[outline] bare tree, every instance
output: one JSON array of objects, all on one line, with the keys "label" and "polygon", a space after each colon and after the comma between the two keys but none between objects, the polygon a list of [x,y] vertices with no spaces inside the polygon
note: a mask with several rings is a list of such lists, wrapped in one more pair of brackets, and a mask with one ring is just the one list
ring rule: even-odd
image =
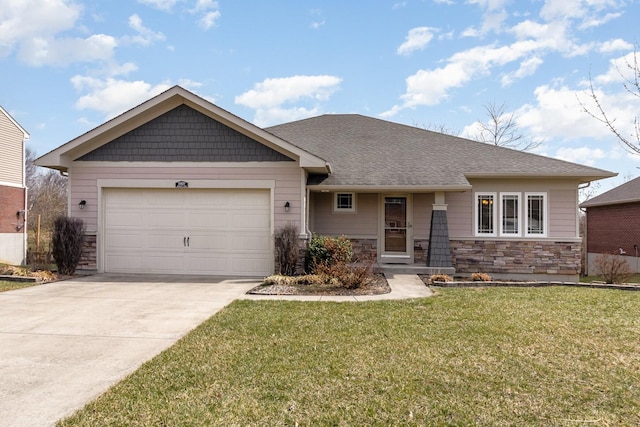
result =
[{"label": "bare tree", "polygon": [[539,146],[543,142],[534,139],[523,133],[517,123],[517,117],[514,112],[508,113],[505,103],[498,105],[494,102],[484,105],[488,118],[486,122],[478,122],[478,131],[475,135],[471,135],[472,138],[478,141],[523,151],[531,150]]},{"label": "bare tree", "polygon": [[36,154],[31,150],[27,148],[25,159],[25,173],[28,190],[28,195],[29,229],[35,230],[37,223],[37,217],[40,216],[41,220],[41,228],[46,231],[52,230],[54,219],[61,215],[66,215],[67,205],[67,178],[61,175],[58,171],[47,169],[45,170],[35,165]]},{"label": "bare tree", "polygon": [[438,124],[432,123],[424,124],[420,125],[414,122],[414,127],[419,127],[429,131],[455,136],[459,135],[459,132],[449,127],[445,124]]},{"label": "bare tree", "polygon": [[[589,77],[589,87],[588,96],[593,101],[594,107],[588,108],[578,97],[578,101],[582,107],[584,112],[602,123],[614,134],[625,149],[634,154],[640,154],[640,126],[639,117],[636,115],[633,122],[633,131],[625,136],[616,123],[616,118],[609,115],[606,111],[596,91],[592,77],[590,72]],[[625,58],[625,68],[631,73],[625,74],[624,69],[620,69],[616,64],[617,71],[623,81],[623,88],[630,94],[640,99],[640,69],[637,51],[638,46],[635,45],[631,60]]]}]

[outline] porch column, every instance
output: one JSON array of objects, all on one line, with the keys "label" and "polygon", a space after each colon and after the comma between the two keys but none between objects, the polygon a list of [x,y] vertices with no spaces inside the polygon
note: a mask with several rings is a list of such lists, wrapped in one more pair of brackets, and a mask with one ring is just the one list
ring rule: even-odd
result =
[{"label": "porch column", "polygon": [[427,261],[427,267],[452,267],[451,256],[451,252],[449,239],[447,217],[447,206],[445,203],[445,196],[444,192],[436,192],[432,211]]}]

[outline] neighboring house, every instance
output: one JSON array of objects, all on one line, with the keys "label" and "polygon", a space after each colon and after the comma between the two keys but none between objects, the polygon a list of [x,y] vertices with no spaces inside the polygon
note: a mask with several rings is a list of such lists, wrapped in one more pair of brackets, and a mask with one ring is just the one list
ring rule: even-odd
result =
[{"label": "neighboring house", "polygon": [[586,273],[588,274],[593,271],[594,261],[599,254],[618,254],[623,256],[633,271],[640,273],[638,259],[640,252],[640,176],[582,203],[580,207],[586,210],[586,231],[585,235],[587,258]]},{"label": "neighboring house", "polygon": [[26,203],[27,199],[25,177],[25,141],[29,138],[29,134],[0,106],[0,239],[0,262],[18,265],[25,263],[27,246],[26,221]]},{"label": "neighboring house", "polygon": [[359,115],[326,115],[262,129],[181,88],[176,86],[41,157],[36,164],[70,173],[70,214],[85,220],[97,271],[115,272],[202,274],[249,276],[267,275],[274,271],[273,232],[289,222],[298,226],[303,241],[313,233],[348,236],[358,256],[369,256],[381,264],[418,264],[465,273],[484,271],[498,277],[550,277],[569,280],[578,278],[581,241],[578,234],[578,185],[614,175],[606,171],[454,137]]}]

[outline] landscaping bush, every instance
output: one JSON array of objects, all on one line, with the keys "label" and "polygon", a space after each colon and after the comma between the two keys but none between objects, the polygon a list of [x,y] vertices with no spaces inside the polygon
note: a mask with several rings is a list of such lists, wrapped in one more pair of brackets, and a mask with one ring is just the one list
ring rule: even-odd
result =
[{"label": "landscaping bush", "polygon": [[353,254],[351,242],[344,236],[337,237],[323,236],[319,236],[314,234],[308,246],[305,262],[305,270],[308,272],[314,272],[317,265],[323,264],[329,266],[339,263],[347,264],[351,262]]},{"label": "landscaping bush", "polygon": [[276,261],[279,275],[291,276],[295,274],[298,258],[299,251],[298,246],[298,229],[293,223],[288,223],[276,231],[275,236],[275,243]]},{"label": "landscaping bush", "polygon": [[481,281],[488,282],[492,280],[492,277],[485,273],[478,272],[471,274],[471,280],[474,281]]},{"label": "landscaping bush", "polygon": [[600,254],[594,258],[595,274],[601,277],[608,284],[617,284],[622,283],[627,280],[632,276],[632,272],[626,260],[615,253],[611,254],[604,254]]},{"label": "landscaping bush", "polygon": [[80,261],[84,243],[85,225],[81,219],[62,216],[58,216],[54,222],[54,228],[52,238],[52,253],[58,269],[58,273],[64,275],[73,275]]},{"label": "landscaping bush", "polygon": [[453,278],[445,274],[435,274],[430,276],[430,280],[432,283],[437,282],[452,282]]},{"label": "landscaping bush", "polygon": [[356,289],[370,284],[375,278],[373,271],[373,263],[361,263],[354,265],[349,265],[341,261],[332,264],[324,262],[315,264],[315,274],[324,278],[325,283],[335,283],[347,289]]}]

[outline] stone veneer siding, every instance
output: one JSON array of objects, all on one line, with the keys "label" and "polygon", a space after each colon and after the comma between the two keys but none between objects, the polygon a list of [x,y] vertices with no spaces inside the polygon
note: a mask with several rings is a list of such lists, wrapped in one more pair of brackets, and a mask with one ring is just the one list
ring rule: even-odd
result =
[{"label": "stone veneer siding", "polygon": [[451,240],[453,264],[457,273],[467,273],[480,272],[510,274],[539,274],[572,275],[579,274],[581,262],[580,254],[581,242],[543,241],[459,240]]},{"label": "stone veneer siding", "polygon": [[85,234],[84,239],[84,245],[79,264],[77,268],[79,270],[97,270],[97,239],[95,234]]}]

